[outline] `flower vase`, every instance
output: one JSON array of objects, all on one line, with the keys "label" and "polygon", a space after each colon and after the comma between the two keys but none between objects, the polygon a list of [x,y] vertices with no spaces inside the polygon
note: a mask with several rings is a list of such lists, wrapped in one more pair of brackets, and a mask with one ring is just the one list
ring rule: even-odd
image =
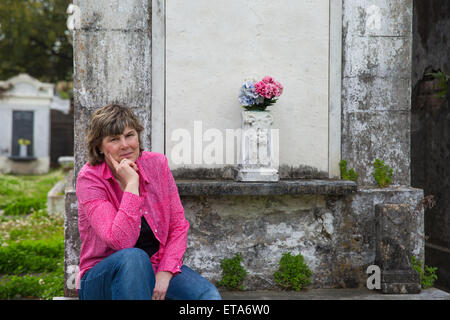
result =
[{"label": "flower vase", "polygon": [[21,144],[20,147],[19,152],[19,156],[22,157],[27,157],[27,148],[28,146],[24,144]]},{"label": "flower vase", "polygon": [[274,143],[278,143],[278,141],[274,141],[274,137],[272,127],[273,121],[273,117],[270,111],[266,110],[262,111],[254,111],[242,110],[241,154],[241,160],[235,172],[235,181],[260,182],[275,182],[279,180],[278,169],[278,162],[274,153]]}]

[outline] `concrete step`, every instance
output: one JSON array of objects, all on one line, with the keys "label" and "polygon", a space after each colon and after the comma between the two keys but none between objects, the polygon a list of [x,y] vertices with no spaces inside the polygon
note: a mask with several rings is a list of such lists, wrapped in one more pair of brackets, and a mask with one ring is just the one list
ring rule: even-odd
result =
[{"label": "concrete step", "polygon": [[355,289],[307,289],[299,292],[293,291],[220,291],[224,300],[450,300],[450,294],[437,288],[430,288],[422,291],[418,294],[384,294],[380,292],[363,288],[359,288]]},{"label": "concrete step", "polygon": [[[373,291],[363,288],[359,288],[355,289],[307,289],[299,292],[291,291],[226,291],[220,290],[223,300],[450,300],[450,294],[442,290],[435,288],[430,288],[422,291],[418,294],[384,294],[377,291]],[[54,297],[53,300],[78,300],[78,298],[68,297]]]}]

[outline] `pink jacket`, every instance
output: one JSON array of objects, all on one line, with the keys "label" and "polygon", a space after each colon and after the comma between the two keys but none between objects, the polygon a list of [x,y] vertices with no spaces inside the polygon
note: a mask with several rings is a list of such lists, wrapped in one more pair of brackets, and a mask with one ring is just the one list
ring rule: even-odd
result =
[{"label": "pink jacket", "polygon": [[127,192],[123,192],[108,166],[105,162],[95,166],[86,163],[77,176],[76,193],[78,201],[79,227],[81,241],[80,260],[80,269],[75,286],[79,290],[79,283],[84,273],[96,264],[113,253],[121,249],[134,247],[140,232],[141,216],[143,215],[160,243],[160,250],[150,258],[155,272],[162,271],[168,271],[174,274],[181,272],[182,259],[186,249],[189,224],[184,215],[184,210],[180,200],[177,187],[168,165],[167,157],[161,153],[143,151],[136,163],[139,169],[140,181],[140,196]]}]

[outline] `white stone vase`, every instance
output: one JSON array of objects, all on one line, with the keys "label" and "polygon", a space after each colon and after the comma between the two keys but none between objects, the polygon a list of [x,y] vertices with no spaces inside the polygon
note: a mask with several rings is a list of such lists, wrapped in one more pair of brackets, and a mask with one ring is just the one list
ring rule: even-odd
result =
[{"label": "white stone vase", "polygon": [[28,146],[23,144],[21,146],[20,144],[19,155],[21,157],[27,157],[27,148]]},{"label": "white stone vase", "polygon": [[278,169],[278,160],[273,158],[279,155],[274,153],[274,144],[279,142],[274,140],[272,127],[273,121],[273,116],[269,110],[261,111],[254,111],[242,110],[241,154],[241,160],[235,172],[235,181],[262,182],[275,182],[279,180]]}]

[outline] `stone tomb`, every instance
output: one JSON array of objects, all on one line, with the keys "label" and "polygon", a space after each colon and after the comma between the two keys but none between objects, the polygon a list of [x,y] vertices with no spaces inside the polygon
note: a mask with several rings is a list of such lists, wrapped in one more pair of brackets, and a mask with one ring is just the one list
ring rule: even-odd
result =
[{"label": "stone tomb", "polygon": [[[277,289],[273,276],[283,252],[301,253],[312,272],[312,288],[342,288],[365,287],[367,267],[374,264],[377,256],[376,205],[393,204],[401,206],[403,214],[411,213],[409,242],[407,247],[419,260],[424,260],[423,210],[415,210],[423,197],[423,190],[410,187],[410,116],[412,1],[364,0],[295,0],[247,2],[232,0],[226,2],[194,1],[98,1],[74,0],[78,14],[74,18],[74,69],[75,155],[74,178],[87,160],[84,138],[90,116],[94,110],[108,103],[119,102],[131,106],[144,125],[143,142],[145,149],[166,154],[177,183],[187,219],[191,225],[184,262],[215,283],[220,279],[220,261],[240,253],[245,267],[249,273],[244,284],[246,289]],[[237,98],[240,85],[245,78],[254,74],[258,79],[269,74],[285,86],[285,91],[273,108],[274,128],[279,129],[279,182],[235,182],[232,177],[238,162],[205,163],[202,156],[207,146],[205,135],[195,135],[204,129],[226,136],[226,130],[240,128],[241,110]],[[74,279],[79,257],[79,240],[74,179],[66,188],[66,295],[74,294]],[[373,177],[373,162],[378,157],[394,169],[392,185],[384,189],[378,188]],[[195,144],[191,160],[175,164],[173,151],[179,144],[180,131],[187,134],[186,145]],[[359,176],[356,183],[340,180],[339,161],[345,159],[349,168],[355,168]]]},{"label": "stone tomb", "polygon": [[40,174],[48,172],[50,163],[50,109],[53,98],[54,84],[43,83],[33,78],[26,74],[20,74],[6,81],[0,81],[0,86],[4,91],[0,100],[0,119],[2,119],[2,125],[0,129],[0,133],[3,138],[0,142],[0,172],[4,173],[27,174]]}]

